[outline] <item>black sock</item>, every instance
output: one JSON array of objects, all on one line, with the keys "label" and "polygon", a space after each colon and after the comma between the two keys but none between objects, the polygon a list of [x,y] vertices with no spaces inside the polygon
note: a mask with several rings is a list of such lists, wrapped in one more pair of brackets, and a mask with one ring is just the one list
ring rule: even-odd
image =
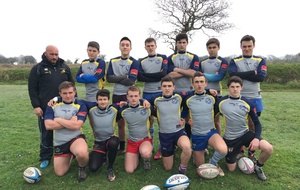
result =
[{"label": "black sock", "polygon": [[258,168],[259,167],[263,167],[264,164],[260,164],[258,160],[257,163]]},{"label": "black sock", "polygon": [[120,141],[120,150],[125,150],[125,141]]}]

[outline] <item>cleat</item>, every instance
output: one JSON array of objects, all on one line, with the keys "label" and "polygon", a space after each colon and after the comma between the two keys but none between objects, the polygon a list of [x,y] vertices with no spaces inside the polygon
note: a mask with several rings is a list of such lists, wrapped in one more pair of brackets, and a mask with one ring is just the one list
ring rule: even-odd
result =
[{"label": "cleat", "polygon": [[207,149],[205,149],[205,153],[208,157],[209,153],[209,150]]},{"label": "cleat", "polygon": [[158,150],[155,155],[154,158],[154,160],[158,160],[158,159],[162,158],[162,155],[160,150]]},{"label": "cleat", "polygon": [[267,180],[267,178],[264,173],[262,169],[263,168],[256,165],[255,166],[255,172],[257,175],[258,179],[262,180],[263,181]]},{"label": "cleat", "polygon": [[40,165],[41,170],[42,169],[46,168],[49,164],[49,160],[43,160]]},{"label": "cleat", "polygon": [[254,154],[250,155],[248,157],[256,166],[257,161],[256,156],[255,158]]},{"label": "cleat", "polygon": [[111,182],[115,180],[116,176],[115,175],[113,169],[109,169],[108,172],[107,176],[109,181]]},{"label": "cleat", "polygon": [[150,160],[144,160],[144,169],[146,172],[150,170],[151,170],[151,164]]},{"label": "cleat", "polygon": [[85,167],[79,167],[78,170],[78,179],[77,177],[78,181],[78,182],[82,182],[87,178],[87,174],[85,170]]}]

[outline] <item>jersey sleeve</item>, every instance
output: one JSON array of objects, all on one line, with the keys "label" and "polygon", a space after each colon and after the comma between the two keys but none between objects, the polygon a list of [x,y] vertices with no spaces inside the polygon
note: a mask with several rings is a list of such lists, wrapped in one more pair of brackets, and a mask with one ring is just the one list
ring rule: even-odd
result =
[{"label": "jersey sleeve", "polygon": [[198,56],[194,54],[194,56],[190,66],[190,69],[197,71],[199,71],[199,65],[200,67],[199,58]]}]

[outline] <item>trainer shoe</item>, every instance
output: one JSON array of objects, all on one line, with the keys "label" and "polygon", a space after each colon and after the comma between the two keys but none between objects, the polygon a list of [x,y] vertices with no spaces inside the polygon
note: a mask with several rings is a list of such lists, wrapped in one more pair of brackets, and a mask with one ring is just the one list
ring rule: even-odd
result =
[{"label": "trainer shoe", "polygon": [[220,166],[216,165],[218,169],[219,173],[219,176],[223,176],[221,177],[225,176],[225,174]]},{"label": "trainer shoe", "polygon": [[146,172],[150,170],[151,170],[151,164],[150,160],[144,160],[144,169]]},{"label": "trainer shoe", "polygon": [[162,151],[158,150],[155,155],[154,158],[154,160],[157,160],[161,158],[162,156],[161,152]]},{"label": "trainer shoe", "polygon": [[209,156],[207,155],[209,155],[209,150],[207,149],[205,149],[205,155]]},{"label": "trainer shoe", "polygon": [[78,181],[78,182],[82,182],[87,178],[87,174],[85,170],[85,167],[78,167],[78,179],[77,177]]},{"label": "trainer shoe", "polygon": [[263,181],[267,180],[267,178],[264,173],[262,169],[263,168],[256,165],[255,166],[255,171],[257,175],[258,179],[262,180]]},{"label": "trainer shoe", "polygon": [[46,168],[49,164],[49,160],[43,160],[40,165],[41,170],[42,169]]},{"label": "trainer shoe", "polygon": [[254,155],[253,153],[252,155],[248,155],[248,157],[251,161],[252,159],[252,161],[255,165],[257,162],[257,160],[255,156]]},{"label": "trainer shoe", "polygon": [[110,182],[114,181],[116,177],[114,173],[113,169],[108,169],[108,174],[107,175],[108,179]]}]

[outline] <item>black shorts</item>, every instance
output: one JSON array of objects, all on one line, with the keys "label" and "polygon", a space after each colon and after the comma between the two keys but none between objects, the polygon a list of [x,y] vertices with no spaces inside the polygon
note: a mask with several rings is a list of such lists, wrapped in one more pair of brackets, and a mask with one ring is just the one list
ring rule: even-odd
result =
[{"label": "black shorts", "polygon": [[113,94],[112,98],[112,102],[115,103],[119,103],[121,101],[127,101],[127,99],[126,95],[117,95]]},{"label": "black shorts", "polygon": [[119,138],[114,136],[110,137],[109,139],[102,141],[94,141],[93,149],[92,152],[98,152],[104,154],[106,154],[108,150],[109,147],[108,147],[110,140],[113,140],[111,139],[116,138],[117,142],[119,142]]},{"label": "black shorts", "polygon": [[174,133],[159,133],[159,139],[161,147],[161,152],[163,157],[168,157],[174,155],[175,149],[175,148],[177,145],[178,139],[182,136],[187,136],[187,135],[184,129],[181,129],[181,130]]},{"label": "black shorts", "polygon": [[228,148],[228,152],[226,156],[226,161],[228,164],[232,164],[236,162],[236,157],[239,153],[242,146],[250,147],[249,146],[249,145],[254,138],[254,134],[252,131],[248,131],[242,136],[236,139],[232,140],[228,140],[224,139],[225,142]]},{"label": "black shorts", "polygon": [[64,144],[58,146],[54,146],[54,157],[68,156],[72,154],[71,150],[70,152],[70,147],[74,141],[80,138],[81,138],[85,139],[85,135],[83,134],[80,135],[74,138],[68,142]]}]

